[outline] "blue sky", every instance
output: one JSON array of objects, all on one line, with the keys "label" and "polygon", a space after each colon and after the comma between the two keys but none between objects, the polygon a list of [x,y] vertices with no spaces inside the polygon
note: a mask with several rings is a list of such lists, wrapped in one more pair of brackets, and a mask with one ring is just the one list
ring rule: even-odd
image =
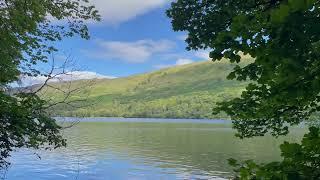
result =
[{"label": "blue sky", "polygon": [[206,51],[194,52],[187,52],[184,40],[186,36],[183,32],[174,32],[171,27],[170,20],[165,13],[166,9],[170,7],[170,1],[166,0],[91,0],[91,3],[95,4],[97,8],[102,16],[102,21],[98,23],[90,22],[89,27],[91,36],[91,40],[83,40],[79,38],[73,38],[62,41],[57,45],[60,51],[56,55],[56,59],[63,59],[67,56],[71,56],[81,70],[86,71],[95,72],[104,76],[123,77],[140,73],[149,72],[157,69],[199,61],[208,59],[208,54]]}]

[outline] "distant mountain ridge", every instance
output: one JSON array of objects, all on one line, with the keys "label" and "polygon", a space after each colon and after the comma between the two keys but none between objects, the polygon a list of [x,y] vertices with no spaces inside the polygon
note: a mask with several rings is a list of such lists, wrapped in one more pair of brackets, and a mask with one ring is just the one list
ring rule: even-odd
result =
[{"label": "distant mountain ridge", "polygon": [[[123,78],[109,79],[96,79],[93,85],[87,90],[80,90],[70,98],[76,100],[88,93],[87,101],[81,101],[77,102],[72,106],[64,105],[60,105],[50,110],[56,116],[96,117],[139,117],[162,118],[228,118],[225,114],[212,115],[212,109],[216,103],[221,101],[239,96],[246,86],[247,82],[242,82],[226,80],[226,77],[236,64],[231,64],[225,60],[215,62],[208,61],[204,62],[200,62],[158,70],[150,73],[135,75]],[[64,98],[58,91],[48,90],[44,97],[57,100]],[[87,81],[74,81],[72,86],[79,87]],[[61,88],[67,87],[63,84],[55,84]],[[247,63],[246,59],[242,62]]]}]

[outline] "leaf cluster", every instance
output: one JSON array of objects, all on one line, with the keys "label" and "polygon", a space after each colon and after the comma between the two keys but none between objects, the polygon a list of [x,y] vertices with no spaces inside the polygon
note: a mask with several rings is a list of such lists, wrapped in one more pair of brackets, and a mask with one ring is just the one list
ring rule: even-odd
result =
[{"label": "leaf cluster", "polygon": [[250,180],[259,179],[275,179],[284,180],[288,179],[303,180],[315,180],[320,178],[320,128],[311,127],[309,129],[309,133],[305,134],[301,142],[301,144],[284,142],[284,143],[280,145],[281,153],[283,160],[280,162],[273,162],[266,164],[257,164],[250,160],[240,163],[233,159],[229,159],[229,164],[237,169],[234,171],[239,175],[234,179],[252,179]]},{"label": "leaf cluster", "polygon": [[171,8],[166,12],[171,19],[174,31],[185,31],[189,34],[186,40],[189,50],[206,49],[211,49],[210,57],[216,61],[227,58],[233,63],[242,62],[241,53],[248,54],[254,58],[254,62],[242,67],[236,66],[227,78],[241,81],[248,80],[252,82],[247,87],[240,98],[222,102],[213,112],[217,113],[223,111],[230,115],[234,122],[234,126],[238,131],[238,137],[244,137],[261,136],[269,132],[276,136],[288,134],[288,125],[293,125],[309,119],[310,115],[320,109],[319,103],[320,83],[320,63],[319,59],[320,37],[320,2],[316,0],[229,0],[222,1],[218,0],[203,0],[199,1],[193,0],[179,0],[172,3]]},{"label": "leaf cluster", "polygon": [[55,148],[67,145],[60,133],[61,128],[56,122],[45,110],[46,101],[42,100],[35,92],[11,94],[9,90],[9,84],[19,79],[20,76],[37,76],[42,74],[34,66],[40,62],[47,62],[50,55],[57,50],[54,46],[55,42],[60,41],[64,38],[78,35],[82,38],[89,39],[88,29],[84,21],[101,19],[96,9],[88,3],[88,0],[0,0],[0,169],[5,167],[9,164],[6,160],[15,149],[24,147],[37,149],[42,148]]},{"label": "leaf cluster", "polygon": [[8,164],[6,158],[10,156],[10,152],[18,148],[24,147],[29,148],[34,148],[36,149],[44,147],[49,148],[57,148],[66,145],[66,141],[59,133],[61,127],[55,123],[57,122],[48,116],[43,107],[46,103],[45,101],[41,100],[38,96],[30,94],[19,94],[18,97],[13,97],[4,93],[0,93],[0,137],[1,141],[0,148],[0,168],[5,168]]}]

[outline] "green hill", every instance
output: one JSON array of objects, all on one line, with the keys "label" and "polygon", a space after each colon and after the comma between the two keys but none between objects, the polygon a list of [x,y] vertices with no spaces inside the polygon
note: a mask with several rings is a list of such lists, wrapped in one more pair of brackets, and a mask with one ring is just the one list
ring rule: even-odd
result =
[{"label": "green hill", "polygon": [[[216,103],[221,101],[239,96],[247,83],[227,80],[226,79],[227,74],[231,71],[234,65],[224,60],[219,62],[202,62],[168,68],[145,74],[131,76],[124,78],[95,80],[94,84],[88,88],[82,88],[70,97],[73,100],[79,100],[89,94],[85,101],[74,102],[72,105],[59,105],[50,110],[56,116],[85,116],[90,117],[94,116],[113,117],[143,117],[166,118],[228,118],[223,114],[213,116],[211,112]],[[63,97],[59,91],[51,89],[46,89],[44,94],[46,98],[54,99],[60,101]],[[73,87],[82,87],[88,81],[76,81],[71,83]],[[58,88],[66,89],[68,83],[55,84]]]}]

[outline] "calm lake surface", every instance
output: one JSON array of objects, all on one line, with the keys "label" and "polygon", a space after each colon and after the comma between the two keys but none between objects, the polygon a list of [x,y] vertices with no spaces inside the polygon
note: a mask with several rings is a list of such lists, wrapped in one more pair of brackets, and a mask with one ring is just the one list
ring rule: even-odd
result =
[{"label": "calm lake surface", "polygon": [[[67,124],[72,121],[81,121],[79,124],[63,132],[68,141],[68,147],[50,152],[41,151],[21,150],[15,153],[11,159],[12,164],[5,176],[6,179],[21,180],[29,179],[36,180],[48,179],[52,180],[63,179],[97,180],[108,179],[210,179],[227,179],[232,173],[232,169],[228,166],[227,159],[232,157],[240,160],[253,159],[262,162],[280,159],[279,145],[285,140],[290,141],[299,141],[306,130],[302,128],[295,128],[290,135],[284,138],[275,139],[269,136],[243,140],[234,137],[234,132],[229,121],[215,120],[197,120],[143,119],[103,118],[92,118],[80,119],[68,118],[60,120]],[[35,153],[39,155],[40,159]]]}]

